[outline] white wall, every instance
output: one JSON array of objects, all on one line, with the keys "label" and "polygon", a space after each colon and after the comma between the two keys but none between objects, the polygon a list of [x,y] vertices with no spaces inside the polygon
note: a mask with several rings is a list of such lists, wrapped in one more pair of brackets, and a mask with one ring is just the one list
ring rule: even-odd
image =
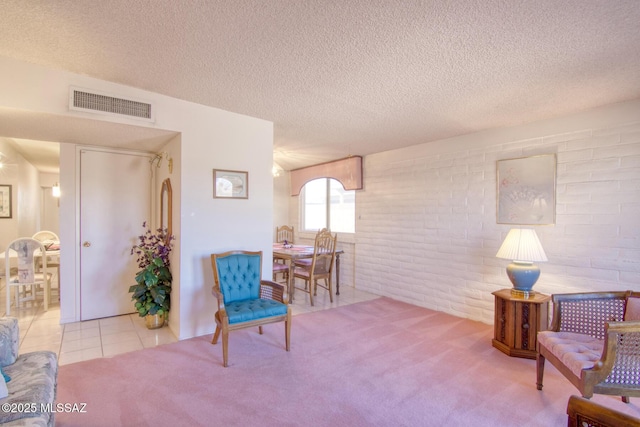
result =
[{"label": "white wall", "polygon": [[1,185],[11,185],[12,197],[12,218],[0,218],[0,250],[4,251],[10,242],[19,237],[18,232],[18,218],[16,209],[18,184],[19,180],[18,169],[18,157],[22,157],[9,145],[6,138],[0,137],[0,153],[2,153],[3,169],[2,167],[0,182]]},{"label": "white wall", "polygon": [[12,218],[0,218],[0,245],[2,252],[10,242],[19,237],[29,237],[39,230],[40,218],[41,196],[40,179],[37,169],[26,160],[10,145],[7,138],[0,137],[0,151],[3,155],[3,167],[0,173],[0,185],[12,185]]},{"label": "white wall", "polygon": [[39,174],[36,168],[23,158],[20,159],[18,171],[17,202],[15,206],[17,209],[13,212],[18,218],[18,232],[19,236],[32,236],[35,232],[39,231],[40,217],[41,189],[39,179]]},{"label": "white wall", "polygon": [[[279,176],[273,178],[274,199],[273,220],[272,228],[273,232],[273,241],[275,241],[275,237],[276,227],[284,225],[293,225],[294,223],[290,222],[289,213],[289,203],[291,198],[290,193],[290,173],[285,171],[280,171]],[[298,230],[294,225],[294,233]]]},{"label": "white wall", "polygon": [[[272,258],[273,190],[271,172],[273,157],[273,124],[269,122],[171,98],[78,75],[44,68],[0,57],[0,108],[9,111],[19,110],[66,117],[85,118],[92,123],[124,123],[132,126],[162,129],[180,132],[180,142],[169,142],[169,150],[179,150],[174,156],[173,188],[174,194],[174,227],[177,240],[172,264],[176,289],[172,293],[178,291],[176,311],[170,315],[170,326],[180,339],[213,332],[216,302],[211,293],[213,282],[209,254],[232,249],[264,250],[265,260]],[[61,144],[60,160],[62,197],[60,202],[61,274],[61,322],[79,320],[78,299],[78,251],[64,249],[78,247],[76,197],[78,184],[75,174],[75,144]],[[156,123],[142,123],[133,119],[67,111],[69,86],[76,86],[123,97],[146,100],[155,106]],[[231,200],[212,199],[213,168],[248,171],[249,175],[249,199]],[[73,140],[83,139],[82,144],[93,145],[90,135],[72,135]],[[263,263],[263,274],[270,277],[271,263]]]},{"label": "white wall", "polygon": [[498,129],[367,156],[364,165],[364,190],[358,191],[355,258],[357,288],[418,305],[491,324],[493,320],[494,300],[491,291],[512,287],[504,271],[508,262],[494,257],[510,226],[496,224],[496,160],[557,152],[557,213],[555,226],[534,226],[550,261],[540,264],[542,275],[533,289],[548,294],[565,292],[640,289],[640,100],[593,110],[567,117],[510,128]]},{"label": "white wall", "polygon": [[40,193],[41,197],[40,202],[41,206],[38,230],[47,230],[59,234],[59,199],[52,196],[52,188],[55,184],[59,184],[60,179],[59,174],[53,173],[40,173],[39,176],[41,190]]}]

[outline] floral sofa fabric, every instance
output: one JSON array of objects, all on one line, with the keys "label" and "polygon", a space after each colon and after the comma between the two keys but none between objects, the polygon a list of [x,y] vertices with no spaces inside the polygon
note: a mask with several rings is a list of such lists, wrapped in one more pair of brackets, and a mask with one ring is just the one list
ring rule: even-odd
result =
[{"label": "floral sofa fabric", "polygon": [[51,426],[55,424],[55,413],[45,410],[55,406],[58,366],[57,355],[49,351],[38,351],[18,355],[18,320],[10,317],[0,318],[0,365],[4,373],[11,378],[6,384],[8,391],[8,396],[0,400],[0,424],[4,426]]}]

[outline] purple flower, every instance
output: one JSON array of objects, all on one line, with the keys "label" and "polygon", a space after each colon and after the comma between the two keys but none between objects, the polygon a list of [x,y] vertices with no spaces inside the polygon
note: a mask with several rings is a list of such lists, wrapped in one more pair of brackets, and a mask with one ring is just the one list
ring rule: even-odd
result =
[{"label": "purple flower", "polygon": [[172,235],[165,239],[166,233],[166,229],[158,228],[154,233],[147,226],[146,220],[143,224],[145,230],[144,234],[138,236],[138,243],[131,248],[131,255],[136,255],[136,260],[140,268],[143,269],[153,263],[155,259],[159,258],[164,266],[169,267],[170,263],[169,256],[173,245],[172,241],[176,238]]}]

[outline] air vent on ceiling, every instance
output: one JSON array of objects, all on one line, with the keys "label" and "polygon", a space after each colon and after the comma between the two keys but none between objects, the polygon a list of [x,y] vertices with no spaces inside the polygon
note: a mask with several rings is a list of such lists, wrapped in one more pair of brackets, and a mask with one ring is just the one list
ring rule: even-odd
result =
[{"label": "air vent on ceiling", "polygon": [[147,121],[154,121],[152,104],[135,100],[119,98],[93,91],[71,87],[70,90],[69,108],[73,110],[103,113],[130,117]]}]

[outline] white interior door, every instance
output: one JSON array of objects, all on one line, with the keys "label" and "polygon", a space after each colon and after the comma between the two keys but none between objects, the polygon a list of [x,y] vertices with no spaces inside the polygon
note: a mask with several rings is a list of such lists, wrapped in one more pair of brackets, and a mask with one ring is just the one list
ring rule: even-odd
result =
[{"label": "white interior door", "polygon": [[80,156],[80,247],[80,320],[87,320],[131,313],[135,310],[128,288],[135,283],[134,278],[138,269],[135,259],[130,253],[132,245],[137,242],[137,237],[143,232],[142,223],[151,219],[152,175],[148,156],[128,153],[82,150]]}]

